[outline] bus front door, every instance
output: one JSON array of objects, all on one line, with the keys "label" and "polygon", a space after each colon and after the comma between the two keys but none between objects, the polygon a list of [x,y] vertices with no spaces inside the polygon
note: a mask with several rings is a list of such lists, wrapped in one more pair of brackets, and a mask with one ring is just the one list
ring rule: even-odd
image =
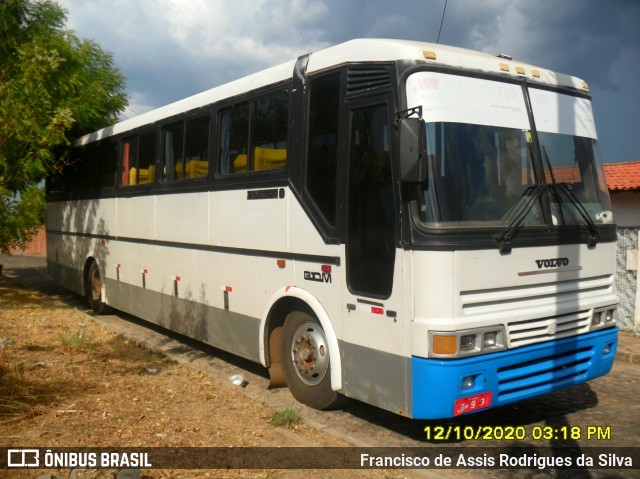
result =
[{"label": "bus front door", "polygon": [[396,211],[392,177],[390,96],[382,96],[349,105],[349,141],[345,232],[346,230],[346,304],[347,312],[343,326],[341,350],[344,390],[346,395],[396,411],[406,409],[406,371],[404,328],[402,317],[403,298],[402,275],[402,250],[396,248]]}]

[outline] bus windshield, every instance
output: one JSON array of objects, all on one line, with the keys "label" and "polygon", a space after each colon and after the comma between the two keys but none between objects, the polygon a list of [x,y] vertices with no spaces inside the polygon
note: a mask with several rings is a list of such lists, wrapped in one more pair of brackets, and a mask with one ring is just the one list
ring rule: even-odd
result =
[{"label": "bus windshield", "polygon": [[433,72],[419,72],[410,76],[407,82],[408,107],[422,106],[426,132],[427,181],[419,185],[418,202],[419,221],[424,225],[433,228],[500,227],[510,224],[526,205],[526,217],[520,222],[524,226],[545,224],[541,204],[540,185],[548,187],[552,220],[555,225],[611,222],[609,201],[597,147],[597,138],[593,124],[590,102],[586,99],[529,87],[529,95],[537,130],[545,177],[537,181],[534,166],[534,138],[521,85]]}]

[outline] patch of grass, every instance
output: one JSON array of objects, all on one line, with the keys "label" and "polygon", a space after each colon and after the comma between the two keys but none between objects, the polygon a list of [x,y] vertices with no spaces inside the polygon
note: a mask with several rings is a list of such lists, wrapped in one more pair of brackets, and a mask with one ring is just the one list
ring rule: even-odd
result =
[{"label": "patch of grass", "polygon": [[24,371],[23,365],[11,363],[8,358],[4,355],[2,350],[0,348],[0,399],[4,402],[10,398],[14,397],[23,379]]},{"label": "patch of grass", "polygon": [[0,348],[0,424],[6,423],[20,419],[24,415],[35,415],[33,407],[27,402],[31,397],[25,385],[24,368],[21,363],[12,363],[5,354],[2,348]]},{"label": "patch of grass", "polygon": [[270,424],[275,427],[293,428],[296,426],[304,423],[304,419],[301,413],[292,406],[287,406],[282,409],[275,411],[270,421]]},{"label": "patch of grass", "polygon": [[212,386],[213,387],[208,388],[207,392],[205,394],[205,400],[207,401],[211,401],[216,400],[218,396],[218,392],[216,388]]},{"label": "patch of grass", "polygon": [[90,339],[86,337],[82,331],[78,331],[78,332],[64,336],[61,339],[62,346],[69,349],[78,350],[85,350],[94,348],[96,345]]}]

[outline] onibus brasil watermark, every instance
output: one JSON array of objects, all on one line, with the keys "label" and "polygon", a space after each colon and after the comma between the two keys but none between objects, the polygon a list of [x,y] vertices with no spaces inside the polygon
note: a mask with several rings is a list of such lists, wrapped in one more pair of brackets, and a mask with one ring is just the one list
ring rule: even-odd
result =
[{"label": "onibus brasil watermark", "polygon": [[470,469],[521,469],[540,470],[582,468],[591,469],[640,469],[640,447],[537,447],[528,445],[524,447],[466,447],[462,446],[430,447],[202,447],[66,448],[44,448],[32,447],[0,448],[0,468],[79,469],[318,469],[440,469],[447,468]]},{"label": "onibus brasil watermark", "polygon": [[97,452],[76,452],[72,451],[58,452],[47,450],[42,455],[40,449],[32,448],[7,449],[7,467],[12,468],[106,468],[153,468],[153,464],[149,461],[148,452],[115,452],[111,451]]}]

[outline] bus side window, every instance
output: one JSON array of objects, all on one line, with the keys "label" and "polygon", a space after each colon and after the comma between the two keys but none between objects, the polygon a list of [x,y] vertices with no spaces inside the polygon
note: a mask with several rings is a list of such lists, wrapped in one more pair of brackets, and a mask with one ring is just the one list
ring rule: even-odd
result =
[{"label": "bus side window", "polygon": [[252,165],[254,171],[281,169],[286,166],[287,156],[288,120],[288,94],[284,93],[279,94],[255,101],[252,113],[252,136],[253,158]]},{"label": "bus side window", "polygon": [[116,185],[117,177],[118,149],[116,142],[105,140],[99,145],[100,169],[100,187],[105,188],[113,187]]},{"label": "bus side window", "polygon": [[189,120],[186,122],[185,143],[185,154],[184,173],[183,178],[187,179],[205,177],[208,175],[209,156],[208,152],[209,142],[209,130],[210,118],[207,116]]},{"label": "bus side window", "polygon": [[127,138],[122,141],[122,158],[120,178],[120,186],[133,186],[141,184],[153,183],[155,180],[155,132],[151,131],[140,135]]},{"label": "bus side window", "polygon": [[311,83],[309,106],[309,123],[307,153],[306,188],[329,225],[336,226],[336,184],[338,145],[340,94],[340,74],[318,79]]},{"label": "bus side window", "polygon": [[131,186],[136,184],[137,158],[137,142],[138,138],[135,136],[123,140],[122,145],[122,160],[121,177],[120,186]]},{"label": "bus side window", "polygon": [[221,175],[228,175],[265,170],[282,169],[286,166],[287,158],[289,92],[280,92],[251,102],[238,105],[222,110],[220,114],[220,148],[219,157],[220,165],[219,170]]},{"label": "bus side window", "polygon": [[136,184],[142,184],[153,183],[155,180],[155,157],[156,137],[155,132],[149,132],[139,136],[139,149]]},{"label": "bus side window", "polygon": [[168,182],[178,180],[183,178],[183,160],[184,126],[182,121],[166,126],[163,130],[163,147],[164,151],[162,165],[162,182]]},{"label": "bus side window", "polygon": [[220,148],[220,173],[224,175],[246,172],[248,164],[249,118],[249,104],[243,104],[223,111],[221,115]]}]

